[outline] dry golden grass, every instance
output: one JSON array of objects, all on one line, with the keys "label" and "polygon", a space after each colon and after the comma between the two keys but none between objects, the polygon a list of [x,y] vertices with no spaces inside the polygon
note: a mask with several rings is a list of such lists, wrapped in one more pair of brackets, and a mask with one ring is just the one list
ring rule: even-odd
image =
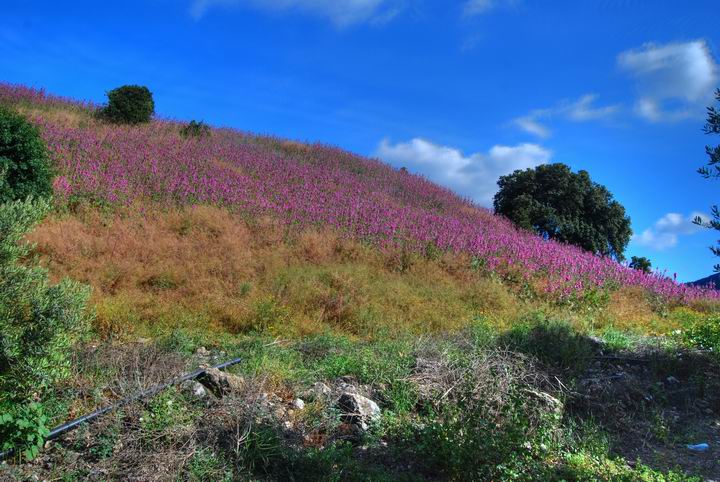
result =
[{"label": "dry golden grass", "polygon": [[108,213],[84,207],[72,214],[59,214],[45,221],[29,236],[54,279],[68,276],[91,285],[97,314],[95,328],[103,336],[147,336],[177,327],[238,333],[256,329],[284,336],[298,336],[331,330],[364,337],[408,331],[418,333],[461,329],[480,316],[499,328],[507,328],[527,312],[539,309],[563,317],[579,327],[598,329],[611,325],[624,330],[659,333],[674,327],[672,321],[655,313],[646,293],[639,289],[625,289],[612,293],[607,305],[591,309],[560,307],[524,296],[521,287],[499,281],[472,269],[469,256],[457,253],[447,253],[429,258],[400,249],[379,250],[347,239],[328,229],[293,232],[271,219],[261,219],[249,224],[226,209],[202,206],[162,210],[152,206],[137,206]]},{"label": "dry golden grass", "polygon": [[405,253],[407,266],[402,269],[392,262],[404,253],[377,250],[346,239],[327,229],[292,233],[268,218],[250,225],[223,208],[198,206],[161,211],[137,207],[106,213],[90,209],[71,214],[58,215],[44,222],[29,236],[54,279],[68,276],[93,286],[93,300],[97,312],[96,331],[105,336],[143,335],[177,326],[238,332],[262,328],[278,335],[300,335],[332,330],[363,336],[400,330],[423,332],[461,328],[478,315],[499,318],[511,317],[518,309],[518,301],[501,283],[483,278],[469,269],[467,257],[448,253],[436,261]]},{"label": "dry golden grass", "polygon": [[598,318],[602,325],[612,325],[619,329],[635,331],[647,331],[648,327],[652,327],[653,321],[659,317],[653,310],[648,298],[646,291],[637,287],[627,287],[612,293],[608,305]]}]

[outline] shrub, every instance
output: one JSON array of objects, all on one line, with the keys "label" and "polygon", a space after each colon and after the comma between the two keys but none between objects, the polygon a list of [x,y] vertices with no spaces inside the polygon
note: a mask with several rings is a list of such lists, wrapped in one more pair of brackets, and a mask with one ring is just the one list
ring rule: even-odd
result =
[{"label": "shrub", "polygon": [[30,254],[31,246],[19,243],[27,231],[44,216],[50,208],[50,202],[29,200],[0,204],[0,403],[25,401],[68,373],[69,364],[68,349],[85,329],[87,320],[85,305],[89,294],[87,288],[68,280],[50,286],[46,270],[30,263],[19,263]]},{"label": "shrub", "polygon": [[182,127],[180,131],[181,135],[187,138],[190,137],[207,137],[211,135],[210,127],[202,121],[191,120],[188,124]]},{"label": "shrub", "polygon": [[113,122],[124,124],[137,124],[149,122],[154,113],[154,102],[152,94],[148,88],[144,86],[132,85],[125,85],[112,90],[107,93],[108,99],[108,103],[103,112],[104,116]]},{"label": "shrub", "polygon": [[20,115],[0,107],[0,203],[24,199],[31,195],[38,197],[49,196],[52,192],[52,176],[48,152],[37,129]]},{"label": "shrub", "polygon": [[681,332],[683,336],[684,341],[690,346],[713,351],[720,353],[720,317],[716,316],[712,316],[701,320],[697,320],[686,324],[685,330]]},{"label": "shrub", "polygon": [[562,416],[562,403],[544,389],[551,385],[548,378],[523,356],[496,350],[482,351],[465,362],[454,361],[445,354],[439,357],[426,354],[414,377],[419,382],[422,400],[427,412],[418,422],[399,427],[393,433],[394,443],[417,456],[426,471],[440,475],[437,480],[546,480],[549,472],[546,460],[552,457],[560,444],[560,423]]}]

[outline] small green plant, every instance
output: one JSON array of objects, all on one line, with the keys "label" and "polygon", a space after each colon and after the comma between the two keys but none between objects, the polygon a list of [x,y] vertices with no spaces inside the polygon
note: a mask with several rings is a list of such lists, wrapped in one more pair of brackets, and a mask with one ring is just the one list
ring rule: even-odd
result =
[{"label": "small green plant", "polygon": [[232,479],[232,471],[225,467],[225,463],[217,453],[206,447],[197,450],[187,465],[187,471],[188,479],[193,482],[217,481],[230,482]]},{"label": "small green plant", "polygon": [[245,282],[241,283],[238,289],[238,294],[242,297],[244,297],[248,295],[252,289],[252,284],[249,282]]},{"label": "small green plant", "polygon": [[148,402],[146,411],[144,411],[140,421],[146,440],[151,444],[166,437],[172,428],[187,425],[194,418],[194,413],[189,409],[185,400],[178,392],[177,389],[172,388],[163,391]]},{"label": "small green plant", "polygon": [[37,129],[20,115],[0,107],[0,203],[17,200],[24,200],[29,196],[44,197],[52,195],[52,171],[48,151]]},{"label": "small green plant", "polygon": [[184,125],[180,130],[181,135],[186,138],[193,137],[199,138],[204,137],[209,137],[211,133],[210,127],[202,121],[191,120],[188,124]]},{"label": "small green plant", "polygon": [[0,407],[0,450],[5,451],[14,450],[16,456],[27,461],[35,458],[44,444],[45,440],[50,431],[47,425],[48,419],[41,404],[36,402],[21,404],[5,404]]},{"label": "small green plant", "polygon": [[112,90],[107,93],[108,100],[108,104],[102,111],[102,115],[112,122],[123,124],[137,124],[146,123],[150,121],[154,113],[154,104],[153,95],[147,87],[135,85],[125,85]]},{"label": "small green plant", "polygon": [[260,471],[266,472],[270,470],[272,462],[279,458],[282,454],[282,448],[280,436],[275,427],[264,425],[258,425],[251,427],[242,437],[238,446],[236,456],[240,459],[241,463],[249,472]]},{"label": "small green plant", "polygon": [[289,315],[286,309],[276,301],[274,297],[270,296],[260,300],[255,305],[255,312],[252,320],[251,321],[251,329],[261,332],[265,331],[272,326],[276,324],[282,325],[287,320]]}]

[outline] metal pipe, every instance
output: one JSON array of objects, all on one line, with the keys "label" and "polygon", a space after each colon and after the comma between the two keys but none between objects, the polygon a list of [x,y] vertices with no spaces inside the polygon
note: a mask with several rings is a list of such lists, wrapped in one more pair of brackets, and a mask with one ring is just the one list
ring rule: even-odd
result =
[{"label": "metal pipe", "polygon": [[[50,441],[55,439],[65,433],[73,430],[82,424],[91,422],[105,414],[112,412],[123,406],[138,400],[151,397],[168,387],[181,383],[185,381],[198,378],[205,373],[207,369],[200,369],[193,372],[183,375],[165,383],[156,385],[144,391],[123,399],[112,405],[97,410],[91,413],[56,427],[50,431],[45,440]],[[240,363],[241,359],[237,358],[209,368],[223,369],[234,365]],[[1,461],[15,454],[13,449],[4,452],[0,452],[0,461]]]}]

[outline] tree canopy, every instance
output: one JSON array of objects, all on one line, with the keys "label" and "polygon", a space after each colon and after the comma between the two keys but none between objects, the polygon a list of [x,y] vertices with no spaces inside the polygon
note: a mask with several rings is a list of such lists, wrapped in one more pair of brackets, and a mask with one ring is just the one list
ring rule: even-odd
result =
[{"label": "tree canopy", "polygon": [[50,158],[45,145],[37,129],[20,115],[0,106],[0,203],[16,200],[25,200],[28,196],[45,197],[52,194],[52,174]]},{"label": "tree canopy", "polygon": [[651,261],[646,257],[632,256],[629,266],[630,268],[642,271],[646,273],[650,273],[652,266]]},{"label": "tree canopy", "polygon": [[593,182],[585,170],[574,173],[566,164],[554,163],[514,172],[498,179],[499,190],[494,199],[494,208],[497,213],[505,216],[524,229],[532,230],[547,238],[569,243],[600,255],[611,256],[620,261],[624,259],[623,253],[631,237],[630,218],[626,216],[624,207],[614,199],[611,193],[603,186]]},{"label": "tree canopy", "polygon": [[[698,169],[698,173],[706,179],[711,179],[716,180],[720,179],[720,145],[714,146],[707,145],[705,148],[708,160],[706,165]],[[707,116],[706,123],[703,130],[706,134],[720,134],[720,112],[713,106],[707,107]],[[712,220],[706,221],[699,217],[695,217],[694,223],[711,229],[720,230],[720,210],[716,204],[711,208]],[[720,256],[720,240],[718,246],[710,247],[710,249],[716,256]],[[720,101],[720,89],[717,89],[715,93],[716,100]],[[716,264],[714,268],[716,272],[720,272],[720,264]]]}]

